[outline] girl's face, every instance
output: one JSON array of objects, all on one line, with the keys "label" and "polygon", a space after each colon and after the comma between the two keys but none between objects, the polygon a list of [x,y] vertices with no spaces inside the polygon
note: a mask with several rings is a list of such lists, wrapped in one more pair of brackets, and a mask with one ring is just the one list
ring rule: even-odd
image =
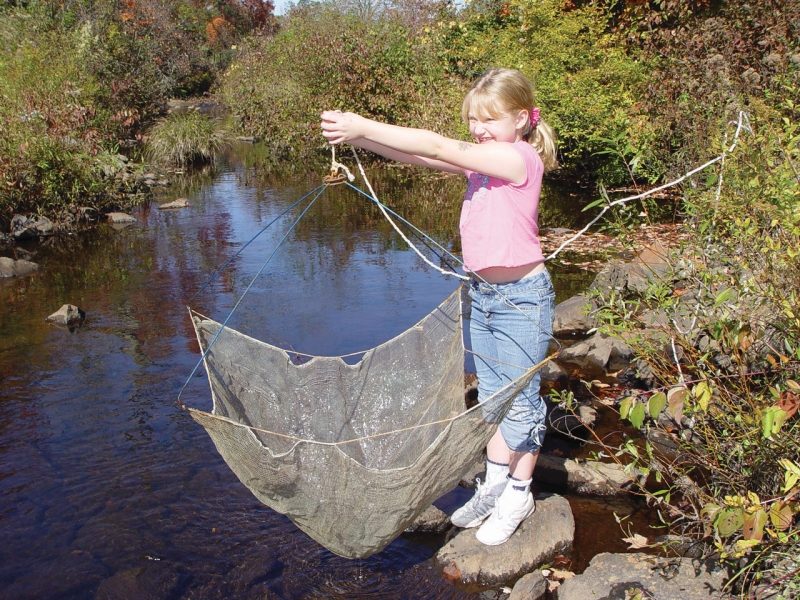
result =
[{"label": "girl's face", "polygon": [[488,115],[478,115],[477,111],[471,110],[468,115],[470,133],[477,143],[500,142],[515,142],[520,141],[524,127],[527,123],[528,113],[522,110],[501,115],[496,117],[492,117]]}]

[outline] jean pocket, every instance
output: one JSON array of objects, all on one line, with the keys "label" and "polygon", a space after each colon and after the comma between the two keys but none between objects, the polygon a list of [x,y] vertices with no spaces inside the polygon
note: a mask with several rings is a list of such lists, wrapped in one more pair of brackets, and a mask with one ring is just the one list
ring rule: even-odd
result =
[{"label": "jean pocket", "polygon": [[502,296],[502,301],[507,307],[521,310],[526,312],[537,311],[542,307],[546,300],[546,288],[541,288],[537,287],[519,291]]}]

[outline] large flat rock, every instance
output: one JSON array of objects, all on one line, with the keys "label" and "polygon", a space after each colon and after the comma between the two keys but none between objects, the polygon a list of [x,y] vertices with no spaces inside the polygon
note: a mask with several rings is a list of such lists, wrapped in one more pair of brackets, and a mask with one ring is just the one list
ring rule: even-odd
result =
[{"label": "large flat rock", "polygon": [[454,566],[461,572],[461,580],[486,584],[504,584],[536,569],[571,548],[574,536],[575,523],[569,504],[565,498],[554,494],[539,494],[536,498],[536,511],[524,521],[506,543],[498,546],[487,546],[480,543],[475,536],[476,529],[463,530],[437,553],[437,561],[443,566]]},{"label": "large flat rock", "polygon": [[642,597],[652,600],[719,600],[726,573],[717,567],[717,563],[707,562],[684,558],[666,558],[640,554],[614,554],[604,553],[595,556],[583,574],[567,580],[558,588],[558,600],[586,600],[591,598],[609,600],[624,600],[630,597],[638,590]]}]

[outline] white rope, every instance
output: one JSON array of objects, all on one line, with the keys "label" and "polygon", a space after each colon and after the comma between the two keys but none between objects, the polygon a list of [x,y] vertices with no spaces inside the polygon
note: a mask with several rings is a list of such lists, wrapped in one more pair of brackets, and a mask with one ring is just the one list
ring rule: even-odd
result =
[{"label": "white rope", "polygon": [[353,182],[355,178],[354,176],[346,166],[336,161],[335,156],[335,146],[331,145],[332,158],[331,161],[331,170],[333,174],[336,169],[341,169],[347,174],[348,181]]},{"label": "white rope", "polygon": [[390,216],[379,201],[375,193],[358,157],[354,147],[350,147],[355,158],[361,174],[372,197],[384,216],[394,229],[415,253],[427,264],[445,276],[452,276],[464,280],[469,280],[470,277],[456,273],[452,271],[448,271],[436,265],[427,258],[405,235]]},{"label": "white rope", "polygon": [[[739,118],[734,141],[730,148],[724,149],[721,155],[688,172],[681,177],[671,182],[638,195],[620,199],[606,205],[594,219],[575,235],[567,240],[554,252],[548,256],[545,260],[550,260],[554,258],[568,245],[580,237],[605,214],[605,212],[614,206],[634,200],[640,199],[674,186],[680,183],[695,174],[718,162],[724,162],[726,154],[730,153],[736,147],[740,133],[743,129],[751,133],[752,131],[747,115],[743,111],[739,111]],[[717,200],[721,189],[721,182],[722,174],[720,174],[720,185],[717,192]]]}]

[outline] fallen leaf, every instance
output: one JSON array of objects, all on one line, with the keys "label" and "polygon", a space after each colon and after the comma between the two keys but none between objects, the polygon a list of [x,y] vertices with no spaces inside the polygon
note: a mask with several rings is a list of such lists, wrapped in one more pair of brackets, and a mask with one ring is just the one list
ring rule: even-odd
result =
[{"label": "fallen leaf", "polygon": [[639,534],[635,534],[629,538],[623,538],[623,540],[629,544],[629,549],[640,549],[648,547],[649,543],[647,538]]},{"label": "fallen leaf", "polygon": [[786,391],[781,396],[780,400],[777,404],[778,407],[785,411],[787,415],[786,418],[787,420],[796,414],[800,405],[800,396],[792,392]]},{"label": "fallen leaf", "polygon": [[553,569],[551,574],[553,578],[560,580],[565,580],[573,577],[576,575],[573,572],[564,570]]},{"label": "fallen leaf", "polygon": [[461,573],[459,569],[453,564],[451,564],[443,569],[443,574],[446,579],[457,580],[461,578]]}]

